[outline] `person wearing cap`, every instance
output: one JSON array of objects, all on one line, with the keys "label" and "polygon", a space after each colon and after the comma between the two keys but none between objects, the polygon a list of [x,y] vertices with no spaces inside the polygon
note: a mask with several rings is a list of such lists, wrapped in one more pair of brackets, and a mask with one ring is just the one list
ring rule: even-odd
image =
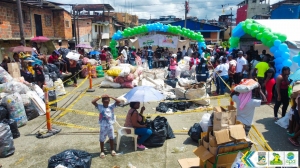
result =
[{"label": "person wearing cap", "polygon": [[148,63],[149,69],[152,69],[153,57],[153,53],[152,46],[149,46],[146,54],[147,56]]},{"label": "person wearing cap", "polygon": [[247,62],[245,58],[243,56],[243,51],[238,51],[237,66],[236,65],[235,81],[234,81],[236,84],[240,83],[240,82],[243,77],[244,70],[245,72],[247,67]]},{"label": "person wearing cap", "polygon": [[171,59],[170,57],[170,62],[169,66],[171,73],[170,78],[175,79],[176,73],[177,63],[175,59],[176,56],[177,58],[177,55],[176,54],[172,54]]},{"label": "person wearing cap", "polygon": [[[288,135],[292,137],[287,138],[289,139],[289,140],[294,146],[299,147],[300,145],[298,139],[300,135],[300,109],[299,111],[300,107],[300,81],[296,81],[293,86],[292,93],[291,97],[293,101],[293,105],[291,110],[292,110],[293,115],[292,116],[292,121],[295,121],[289,123],[289,130]],[[296,127],[294,127],[294,122],[296,123]]]}]

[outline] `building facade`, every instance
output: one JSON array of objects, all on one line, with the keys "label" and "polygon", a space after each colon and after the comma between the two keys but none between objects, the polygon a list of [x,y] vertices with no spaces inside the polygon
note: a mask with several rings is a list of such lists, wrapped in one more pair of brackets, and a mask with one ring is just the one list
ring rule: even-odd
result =
[{"label": "building facade", "polygon": [[[24,35],[27,45],[27,46],[31,46],[30,41],[33,37],[38,36],[43,36],[48,37],[51,41],[44,44],[41,49],[41,53],[47,54],[51,53],[55,48],[55,44],[59,45],[58,44],[58,40],[61,40],[63,47],[68,47],[68,41],[73,39],[72,38],[71,15],[66,11],[64,9],[43,0],[44,4],[38,5],[27,3],[26,1],[22,1],[21,6],[22,4],[23,23],[24,31]],[[20,32],[18,14],[16,5],[16,1],[0,1],[0,46],[1,50],[0,53],[0,58],[3,54],[7,55],[10,53],[4,52],[10,47],[18,46],[20,42]]]},{"label": "building facade", "polygon": [[271,19],[300,19],[300,3],[285,3],[287,4],[282,4],[273,10],[271,12]]},{"label": "building facade", "polygon": [[[223,27],[221,27],[209,24],[202,22],[191,20],[187,20],[186,27],[186,28],[196,32],[201,32],[201,33],[207,42],[212,43],[219,43],[222,38],[223,34],[225,30]],[[170,23],[170,25],[184,27],[185,21],[183,20],[179,21]]]},{"label": "building facade", "polygon": [[245,0],[243,1],[236,6],[238,6],[237,13],[237,17],[236,24],[243,21],[247,19],[252,19],[255,15],[259,15],[268,14],[270,11],[270,0]]}]

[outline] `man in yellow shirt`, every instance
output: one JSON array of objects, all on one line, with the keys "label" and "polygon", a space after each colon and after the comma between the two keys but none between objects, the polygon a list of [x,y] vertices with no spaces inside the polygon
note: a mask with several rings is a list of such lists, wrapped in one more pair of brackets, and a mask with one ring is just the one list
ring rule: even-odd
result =
[{"label": "man in yellow shirt", "polygon": [[[263,92],[265,92],[265,87],[263,86],[264,82],[265,73],[269,68],[269,66],[267,62],[268,62],[268,58],[264,58],[264,60],[263,61],[258,63],[255,67],[254,72],[258,72],[255,75],[258,81],[258,82],[262,88]],[[255,94],[258,95],[258,94],[259,93]]]}]

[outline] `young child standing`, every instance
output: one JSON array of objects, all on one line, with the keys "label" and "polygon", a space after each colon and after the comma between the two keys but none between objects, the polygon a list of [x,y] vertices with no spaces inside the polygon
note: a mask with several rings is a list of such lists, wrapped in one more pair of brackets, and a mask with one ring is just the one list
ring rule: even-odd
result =
[{"label": "young child standing", "polygon": [[175,56],[176,56],[178,55],[174,54],[171,56],[170,63],[170,67],[169,65],[171,73],[170,77],[173,79],[174,79],[176,75],[176,71],[177,63],[175,60]]},{"label": "young child standing", "polygon": [[[100,158],[105,158],[104,147],[104,142],[107,136],[109,137],[111,153],[112,157],[116,155],[116,152],[114,150],[114,129],[113,125],[115,121],[114,116],[114,109],[120,102],[119,100],[110,96],[106,95],[102,95],[102,96],[97,98],[92,101],[92,104],[98,109],[100,114],[99,114],[100,134],[100,139],[99,137],[100,143],[100,150],[101,148]],[[112,104],[109,104],[110,100],[110,98],[116,101]],[[102,104],[98,104],[97,101],[99,100],[102,99]]]}]

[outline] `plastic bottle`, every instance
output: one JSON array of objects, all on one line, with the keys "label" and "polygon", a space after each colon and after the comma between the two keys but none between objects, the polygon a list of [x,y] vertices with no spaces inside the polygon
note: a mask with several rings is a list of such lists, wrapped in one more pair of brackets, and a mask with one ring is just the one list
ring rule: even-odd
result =
[{"label": "plastic bottle", "polygon": [[173,148],[173,153],[181,153],[186,151],[186,147],[177,147]]}]

